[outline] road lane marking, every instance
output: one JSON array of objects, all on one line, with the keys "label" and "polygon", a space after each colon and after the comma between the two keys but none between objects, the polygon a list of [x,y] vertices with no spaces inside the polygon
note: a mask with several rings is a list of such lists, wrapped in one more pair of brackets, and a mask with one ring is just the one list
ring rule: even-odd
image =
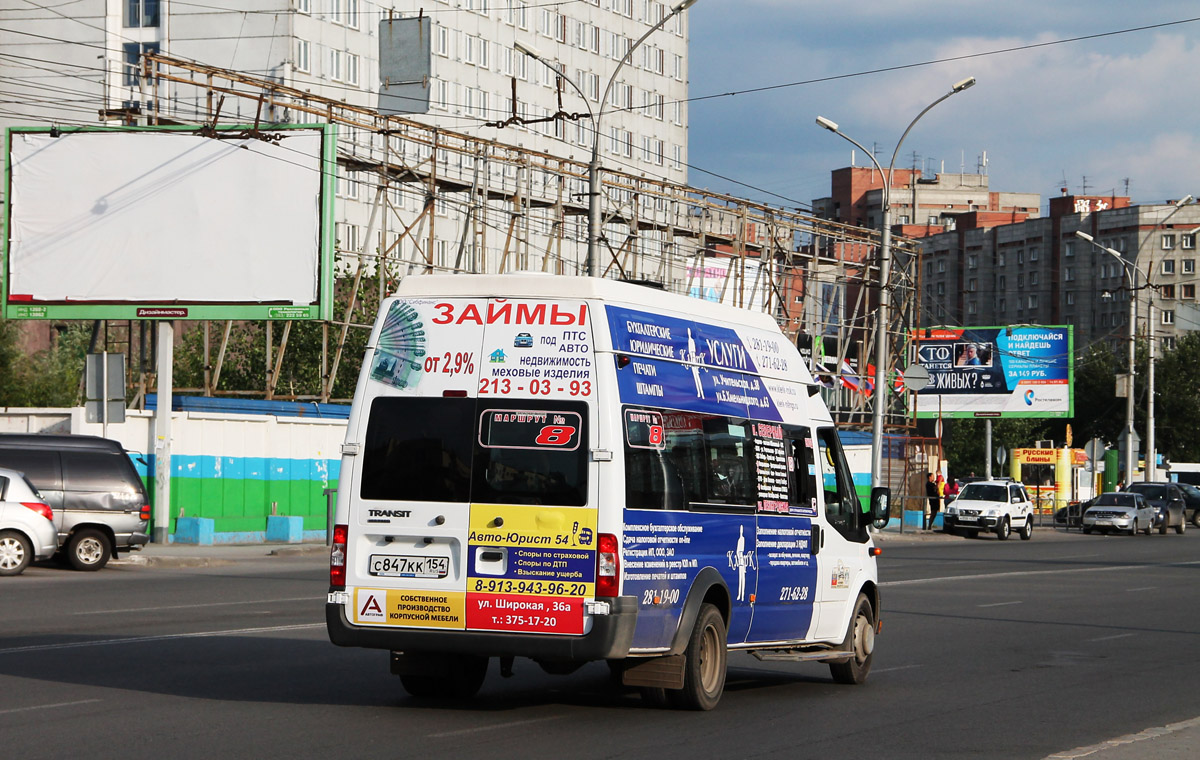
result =
[{"label": "road lane marking", "polygon": [[1086,640],[1090,643],[1097,642],[1106,641],[1125,638],[1134,636],[1134,633],[1125,633]]},{"label": "road lane marking", "polygon": [[1042,570],[1016,571],[953,576],[946,576],[900,580],[879,582],[880,587],[910,585],[948,581],[998,578],[1007,577],[1049,575],[1060,575],[1080,573],[1123,571],[1146,569],[1156,569],[1197,565],[1200,561],[1187,561],[1149,564],[1123,565],[1101,567]]},{"label": "road lane marking", "polygon": [[98,699],[87,699],[77,701],[61,703],[33,706],[0,710],[0,715],[24,712],[36,710],[61,708],[99,702],[102,700]]},{"label": "road lane marking", "polygon": [[1144,587],[1132,588],[1126,590],[1129,592],[1135,592],[1153,590],[1157,588],[1156,586],[1149,586],[1148,587]]},{"label": "road lane marking", "polygon": [[237,605],[259,605],[282,602],[305,601],[323,601],[321,597],[315,596],[262,600],[211,603],[134,608],[116,609],[109,609],[94,611],[73,612],[72,615],[89,615],[167,610],[200,608]]},{"label": "road lane marking", "polygon": [[485,731],[502,730],[520,726],[557,720],[566,717],[565,715],[558,715],[541,718],[538,718],[511,722],[499,724],[493,724],[433,734],[429,734],[427,738],[441,738],[458,736]]},{"label": "road lane marking", "polygon": [[118,645],[197,638],[290,631],[319,628],[325,628],[325,623],[304,624],[236,629],[152,636],[144,636],[127,638],[26,646],[0,649],[0,655],[99,646]]},{"label": "road lane marking", "polygon": [[881,673],[891,672],[922,667],[924,666],[916,663],[911,665],[897,666],[888,668],[874,669],[871,672],[877,675]]},{"label": "road lane marking", "polygon": [[1200,716],[1189,720],[1158,727],[1148,728],[1136,734],[1129,734],[1092,745],[1077,748],[1049,755],[1045,760],[1075,760],[1107,750],[1151,739],[1161,738],[1183,730],[1200,726]]},{"label": "road lane marking", "polygon": [[1003,606],[1018,605],[1024,603],[1021,601],[1009,601],[1007,602],[1002,602],[986,604],[977,605],[977,607],[982,608],[999,607]]}]

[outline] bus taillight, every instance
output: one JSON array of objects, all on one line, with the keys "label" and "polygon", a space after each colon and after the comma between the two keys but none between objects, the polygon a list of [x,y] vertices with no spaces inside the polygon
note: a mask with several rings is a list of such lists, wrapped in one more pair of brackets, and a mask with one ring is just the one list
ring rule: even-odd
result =
[{"label": "bus taillight", "polygon": [[595,597],[615,597],[619,595],[620,577],[619,544],[615,535],[601,533],[598,537],[597,568]]}]

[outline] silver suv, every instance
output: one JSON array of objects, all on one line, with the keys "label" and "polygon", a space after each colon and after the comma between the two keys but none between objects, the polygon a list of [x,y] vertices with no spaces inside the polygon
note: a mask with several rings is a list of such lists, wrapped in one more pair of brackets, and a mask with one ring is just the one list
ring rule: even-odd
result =
[{"label": "silver suv", "polygon": [[129,456],[118,442],[94,436],[21,434],[0,434],[0,465],[23,473],[42,495],[53,510],[53,518],[59,541],[58,559],[78,570],[99,570],[119,551],[140,549],[149,539],[150,509],[146,491]]},{"label": "silver suv", "polygon": [[1033,528],[1033,506],[1022,484],[1008,481],[976,481],[964,486],[956,499],[946,509],[943,531],[975,537],[981,531],[994,532],[1000,540],[1007,539],[1013,530],[1017,530],[1023,540],[1031,539]]}]

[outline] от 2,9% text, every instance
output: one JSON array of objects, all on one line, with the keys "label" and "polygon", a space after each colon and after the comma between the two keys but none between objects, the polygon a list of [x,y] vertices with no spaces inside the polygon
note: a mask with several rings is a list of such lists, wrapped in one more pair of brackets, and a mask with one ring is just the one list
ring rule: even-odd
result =
[{"label": "\u043e\u0442 2,9% text", "polygon": [[472,352],[447,352],[440,356],[428,356],[424,362],[424,370],[429,373],[440,373],[452,376],[462,374],[474,374],[475,368]]}]

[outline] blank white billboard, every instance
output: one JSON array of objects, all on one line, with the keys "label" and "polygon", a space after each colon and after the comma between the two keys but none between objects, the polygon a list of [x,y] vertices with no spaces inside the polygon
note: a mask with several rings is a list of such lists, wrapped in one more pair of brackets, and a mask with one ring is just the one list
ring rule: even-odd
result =
[{"label": "blank white billboard", "polygon": [[[219,138],[190,130],[122,131],[10,131],[11,205],[7,264],[6,313],[15,306],[133,304],[146,306],[272,304],[291,307],[319,306],[323,297],[323,130],[310,128],[264,132],[265,140],[236,132],[219,132]],[[186,308],[164,312],[175,317],[209,318],[210,309],[189,315]],[[16,316],[54,316],[42,310],[26,311]],[[300,319],[304,309],[290,310]]]}]

